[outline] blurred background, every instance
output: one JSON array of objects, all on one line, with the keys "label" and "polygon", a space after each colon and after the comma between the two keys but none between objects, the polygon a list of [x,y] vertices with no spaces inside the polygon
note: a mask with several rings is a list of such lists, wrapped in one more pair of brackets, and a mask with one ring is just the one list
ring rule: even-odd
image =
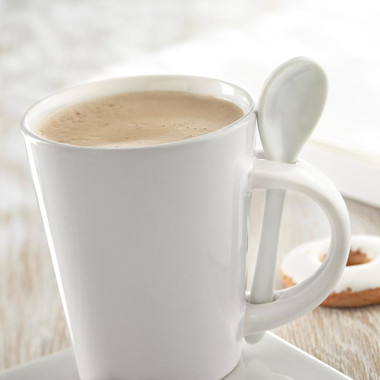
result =
[{"label": "blurred background", "polygon": [[[90,0],[0,0],[0,312],[0,370],[55,351],[70,345],[52,270],[45,238],[35,197],[19,125],[23,114],[34,102],[65,87],[90,80],[114,76],[160,73],[204,75],[231,81],[249,90],[256,100],[267,76],[279,64],[295,56],[306,55],[322,64],[329,78],[330,88],[325,113],[303,155],[330,175],[346,197],[356,232],[380,234],[380,108],[378,104],[380,97],[380,4],[375,0],[318,0],[211,0],[207,1],[195,0]],[[319,212],[304,199],[294,198],[302,207],[295,212],[288,200],[286,213],[295,215],[296,227]],[[308,237],[315,238],[328,232],[326,223],[321,223]],[[294,236],[298,233],[293,224],[284,224],[283,231]],[[314,210],[306,215],[303,206]],[[253,241],[251,251],[257,246]],[[261,214],[257,211],[257,223]]]}]

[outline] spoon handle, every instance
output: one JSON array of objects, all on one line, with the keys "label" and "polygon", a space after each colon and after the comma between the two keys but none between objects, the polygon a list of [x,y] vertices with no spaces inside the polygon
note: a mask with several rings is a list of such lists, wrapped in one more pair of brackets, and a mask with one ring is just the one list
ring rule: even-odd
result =
[{"label": "spoon handle", "polygon": [[[251,292],[249,298],[249,303],[264,303],[271,302],[273,298],[274,282],[276,270],[276,265],[277,251],[283,206],[286,194],[285,190],[270,189],[266,193],[264,215],[258,252],[257,257],[255,270]],[[247,342],[252,343],[258,342],[265,332],[246,337]]]}]

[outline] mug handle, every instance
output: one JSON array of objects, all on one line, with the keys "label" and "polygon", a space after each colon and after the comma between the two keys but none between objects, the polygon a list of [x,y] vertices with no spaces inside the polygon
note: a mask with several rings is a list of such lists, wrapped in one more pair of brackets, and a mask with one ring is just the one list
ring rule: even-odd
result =
[{"label": "mug handle", "polygon": [[262,159],[257,159],[251,175],[251,191],[255,188],[270,189],[283,189],[297,191],[313,199],[325,212],[329,220],[331,231],[331,237],[330,244],[326,258],[316,272],[306,280],[290,288],[273,292],[273,302],[256,304],[246,303],[246,310],[244,320],[244,336],[250,336],[277,327],[297,318],[317,307],[328,295],[339,279],[345,267],[348,256],[350,243],[350,223],[347,208],[341,195],[329,178],[318,169],[304,161],[300,160],[293,164],[279,162]]}]

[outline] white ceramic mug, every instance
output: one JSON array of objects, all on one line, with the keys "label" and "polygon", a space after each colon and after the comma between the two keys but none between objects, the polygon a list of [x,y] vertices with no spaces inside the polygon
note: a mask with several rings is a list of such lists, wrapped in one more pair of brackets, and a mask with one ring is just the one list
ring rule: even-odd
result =
[{"label": "white ceramic mug", "polygon": [[[315,308],[328,294],[342,273],[347,258],[349,243],[349,221],[345,204],[336,188],[320,171],[304,162],[285,164],[258,158],[254,155],[255,113],[253,101],[247,92],[233,85],[213,79],[181,76],[148,76],[114,79],[81,85],[46,98],[28,111],[22,123],[30,164],[60,292],[74,347],[79,373],[83,380],[117,379],[210,380],[219,379],[228,374],[240,360],[242,337],[284,324]],[[96,97],[141,90],[174,90],[206,94],[230,100],[243,109],[244,116],[232,124],[214,132],[186,140],[152,146],[118,148],[80,147],[49,141],[34,133],[36,124],[56,110]],[[249,305],[245,299],[245,264],[247,248],[247,224],[250,196],[253,188],[280,188],[298,191],[314,199],[325,210],[331,225],[331,243],[327,257],[317,272],[306,281],[290,289],[276,292],[273,303]]]}]

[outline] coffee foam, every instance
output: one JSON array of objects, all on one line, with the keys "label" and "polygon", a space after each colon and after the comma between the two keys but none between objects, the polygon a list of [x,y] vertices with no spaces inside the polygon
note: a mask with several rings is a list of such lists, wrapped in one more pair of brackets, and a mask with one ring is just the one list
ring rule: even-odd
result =
[{"label": "coffee foam", "polygon": [[226,100],[210,96],[185,92],[167,91],[146,91],[120,94],[113,96],[94,99],[90,101],[79,103],[59,111],[43,120],[37,127],[36,133],[48,139],[72,145],[108,147],[120,147],[154,145],[188,139],[193,137],[212,132],[230,124],[243,116],[243,111],[236,105]]}]

